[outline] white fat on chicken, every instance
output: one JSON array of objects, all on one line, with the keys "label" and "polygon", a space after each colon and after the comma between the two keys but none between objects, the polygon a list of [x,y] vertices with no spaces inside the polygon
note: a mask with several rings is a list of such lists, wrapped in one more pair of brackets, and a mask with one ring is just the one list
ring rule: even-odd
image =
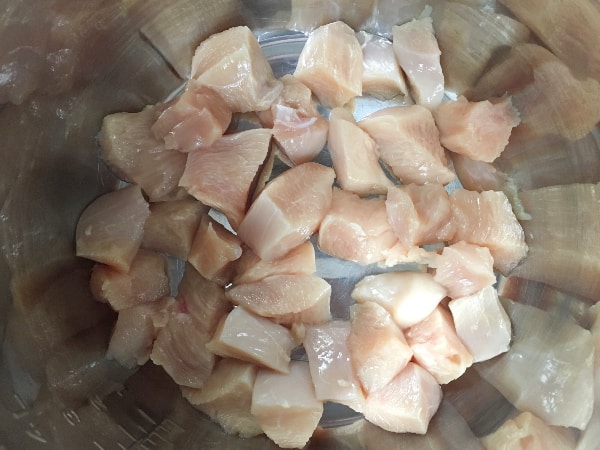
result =
[{"label": "white fat on chicken", "polygon": [[291,351],[296,345],[288,329],[265,318],[255,315],[241,307],[235,307],[219,324],[215,333],[210,341],[206,344],[206,348],[217,355],[224,357],[230,357],[257,364],[280,372],[288,373]]},{"label": "white fat on chicken", "polygon": [[241,306],[254,313],[271,319],[275,322],[290,325],[296,322],[308,324],[316,324],[326,322],[331,318],[330,308],[331,286],[324,279],[312,274],[275,274],[255,282],[235,285],[226,291],[227,298],[233,303]]},{"label": "white fat on chicken", "polygon": [[455,176],[454,172],[448,168],[448,162],[444,150],[439,141],[439,134],[431,111],[421,105],[412,105],[399,107],[388,107],[375,112],[359,121],[358,125],[369,134],[378,146],[381,159],[401,182],[406,184],[410,183],[423,184],[429,183],[446,184],[454,180]]},{"label": "white fat on chicken", "polygon": [[406,95],[408,91],[404,77],[397,62],[392,42],[383,37],[363,31],[355,33],[363,51],[363,66],[362,85],[363,95],[369,94],[377,98],[385,100],[393,98],[399,95]]},{"label": "white fat on chicken", "polygon": [[368,393],[373,392],[384,387],[403,369],[413,356],[413,352],[408,344],[402,331],[394,321],[387,310],[375,302],[367,301],[367,302],[353,305],[350,310],[351,329],[346,341],[352,364],[357,376],[364,390]]},{"label": "white fat on chicken", "polygon": [[338,258],[365,264],[369,264],[379,262],[385,259],[385,252],[390,249],[396,244],[397,239],[387,221],[384,198],[361,198],[357,195],[334,187],[331,208],[322,221],[319,229],[318,244],[321,251]]},{"label": "white fat on chicken", "polygon": [[283,87],[281,82],[274,77],[271,67],[263,53],[257,40],[250,28],[243,26],[231,28],[220,33],[215,34],[203,41],[195,51],[191,67],[192,78],[200,84],[207,86],[217,92],[225,101],[233,112],[240,112],[259,111],[268,109],[280,93]]},{"label": "white fat on chicken", "polygon": [[435,36],[431,17],[424,17],[399,25],[393,26],[392,30],[393,36],[393,47],[397,60],[407,77],[410,85],[412,96],[416,103],[433,109],[441,103],[444,95],[444,78],[440,61],[441,52]]},{"label": "white fat on chicken", "polygon": [[363,130],[358,126],[351,112],[344,108],[335,108],[330,112],[329,121],[328,146],[336,176],[337,182],[342,189],[364,196],[376,194],[385,194],[389,186],[394,185],[385,174],[379,162],[379,155],[375,141]]},{"label": "white fat on chicken", "polygon": [[431,419],[437,410],[442,400],[442,391],[434,377],[426,370],[414,363],[409,362],[403,370],[383,388],[371,393],[367,397],[366,408],[364,413],[366,420],[388,431],[399,433],[408,433],[425,434]]},{"label": "white fat on chicken", "polygon": [[379,304],[389,311],[395,322],[403,329],[410,327],[423,320],[429,316],[447,294],[446,289],[434,280],[433,275],[427,273],[400,271],[367,276],[357,283],[351,295],[356,302],[361,303],[373,301]]},{"label": "white fat on chicken", "polygon": [[331,206],[332,186],[335,176],[334,170],[320,164],[310,162],[293,167],[268,183],[250,207],[238,229],[238,235],[262,260],[273,261],[282,257],[291,250],[306,241],[318,228],[323,218]]},{"label": "white fat on chicken", "polygon": [[362,50],[353,30],[343,22],[337,21],[319,27],[310,34],[299,57],[294,76],[311,89],[323,106],[331,108],[342,106],[354,98],[362,95],[362,83],[363,61]]},{"label": "white fat on chicken", "polygon": [[433,375],[439,384],[445,384],[460,377],[473,362],[473,357],[459,337],[455,329],[451,314],[443,306],[438,306],[427,318],[406,330],[406,339],[413,352],[415,361]]},{"label": "white fat on chicken", "polygon": [[503,192],[492,191],[476,192],[461,189],[453,192],[450,196],[453,218],[456,227],[456,231],[452,242],[464,241],[473,244],[488,247],[494,259],[494,267],[504,275],[508,275],[526,255],[528,250],[523,229],[518,221],[506,196]]},{"label": "white fat on chicken", "polygon": [[323,401],[331,401],[346,405],[358,412],[363,412],[365,399],[360,382],[357,378],[353,369],[350,353],[347,341],[351,328],[350,323],[346,321],[333,321],[315,326],[306,326],[303,343],[308,359],[313,384],[315,388],[316,398]]},{"label": "white fat on chicken", "polygon": [[450,298],[457,298],[472,295],[486,287],[493,285],[496,281],[496,277],[493,270],[493,258],[488,248],[460,241],[444,248],[441,253],[435,260],[433,266],[436,269],[434,279],[446,288]]},{"label": "white fat on chicken", "polygon": [[323,413],[323,403],[316,398],[308,363],[301,361],[291,361],[288,374],[283,374],[264,369],[258,371],[252,395],[251,412],[267,436],[282,448],[303,448],[307,443],[317,427]]},{"label": "white fat on chicken", "polygon": [[247,438],[262,434],[262,430],[256,419],[251,413],[252,394],[258,370],[256,365],[230,358],[224,358],[216,363],[214,370],[201,389],[197,389],[182,387],[182,395],[195,407],[206,414],[213,420],[220,424],[226,433],[238,435],[243,438]]}]

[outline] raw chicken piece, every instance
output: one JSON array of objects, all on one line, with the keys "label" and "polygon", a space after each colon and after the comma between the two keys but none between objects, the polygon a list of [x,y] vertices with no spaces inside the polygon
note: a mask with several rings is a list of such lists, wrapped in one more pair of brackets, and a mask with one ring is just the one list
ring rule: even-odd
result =
[{"label": "raw chicken piece", "polygon": [[430,251],[423,248],[414,246],[407,250],[404,245],[399,242],[390,249],[384,252],[385,256],[385,261],[379,264],[385,267],[393,267],[399,264],[406,264],[406,263],[419,265],[424,272],[427,266],[433,265],[437,258],[439,249],[434,249]]},{"label": "raw chicken piece", "polygon": [[500,0],[517,18],[530,28],[543,43],[581,78],[590,77],[600,80],[600,56],[596,53],[600,45],[600,37],[597,32],[600,26],[600,11],[595,0],[582,0],[566,3],[556,0],[549,1],[533,0],[524,1],[506,0]]},{"label": "raw chicken piece", "polygon": [[291,168],[268,183],[249,209],[238,230],[238,236],[263,260],[274,261],[305,241],[317,230],[322,219],[330,207],[332,194],[332,185],[335,175],[333,169],[316,163],[309,162]]},{"label": "raw chicken piece", "polygon": [[499,300],[497,291],[490,285],[475,294],[455,299],[449,302],[449,307],[452,313],[457,334],[472,354],[474,362],[486,361],[508,350],[511,339],[511,322]]},{"label": "raw chicken piece", "polygon": [[594,399],[593,382],[593,344],[590,332],[575,324],[573,320],[565,316],[551,314],[533,307],[502,299],[512,324],[513,332],[513,341],[508,352],[491,360],[474,365],[481,376],[494,386],[519,410],[530,411],[549,425],[573,427],[583,430],[588,424],[592,415]]},{"label": "raw chicken piece", "polygon": [[239,238],[206,214],[202,218],[194,238],[189,255],[188,260],[204,278],[215,281],[218,284],[224,286],[231,281],[235,268],[233,262],[237,260],[242,254],[241,242]]},{"label": "raw chicken piece", "polygon": [[368,94],[383,100],[390,99],[399,95],[407,95],[408,91],[404,77],[399,68],[391,41],[383,37],[363,31],[357,32],[357,38],[361,46],[363,53],[363,64],[362,87],[363,95]]},{"label": "raw chicken piece", "polygon": [[120,364],[126,367],[131,368],[145,364],[150,358],[153,343],[158,334],[158,330],[166,325],[169,319],[168,309],[176,301],[171,297],[165,297],[156,301],[127,308],[120,311],[112,333],[107,352],[107,359],[114,359]]},{"label": "raw chicken piece", "polygon": [[439,141],[439,134],[432,115],[428,109],[418,105],[411,105],[403,107],[391,107],[382,109],[359,121],[358,125],[370,135],[378,145],[381,159],[390,167],[393,174],[399,178],[402,183],[411,183],[422,184],[429,183],[446,184],[455,179],[454,173],[448,168],[445,153]]},{"label": "raw chicken piece", "polygon": [[[520,198],[525,208],[531,215],[531,220],[523,223],[530,250],[522,265],[514,272],[517,276],[546,283],[559,289],[576,294],[596,302],[600,295],[600,261],[597,256],[600,243],[595,233],[589,230],[596,230],[600,209],[600,193],[599,186],[595,184],[574,184],[565,186],[551,186],[539,189],[520,192]],[[552,241],[552,247],[547,246]]]},{"label": "raw chicken piece", "polygon": [[319,154],[326,144],[329,123],[318,113],[310,116],[304,116],[296,109],[283,105],[274,105],[271,109],[273,120],[273,136],[285,154],[294,165],[300,164],[311,161]]},{"label": "raw chicken piece", "polygon": [[529,29],[515,19],[499,13],[490,8],[481,5],[469,4],[465,1],[455,2],[442,1],[434,4],[434,26],[441,53],[441,63],[445,79],[445,88],[460,94],[473,87],[497,52],[521,42],[528,42],[530,34]]},{"label": "raw chicken piece", "polygon": [[303,448],[311,437],[317,426],[323,413],[323,403],[316,398],[308,363],[300,361],[291,361],[288,374],[282,374],[264,369],[259,370],[255,381],[252,399],[251,412],[267,436],[282,448]]},{"label": "raw chicken piece", "polygon": [[312,90],[323,106],[331,108],[344,105],[357,96],[362,95],[362,70],[363,62],[362,51],[354,32],[347,24],[338,21],[319,27],[311,33],[299,57],[294,76]]},{"label": "raw chicken piece", "polygon": [[316,273],[316,266],[315,253],[313,245],[309,240],[293,249],[283,257],[275,262],[270,262],[262,260],[257,256],[249,248],[245,248],[241,256],[236,264],[236,275],[233,281],[235,285],[259,281],[271,275],[284,274],[303,274],[310,275]]},{"label": "raw chicken piece", "polygon": [[469,102],[465,97],[460,96],[457,101],[446,102],[438,106],[433,112],[434,118],[439,131],[441,144],[450,151],[464,155],[472,159],[491,163],[501,154],[508,143],[512,129],[520,123],[518,114],[509,97],[487,100],[480,102]]},{"label": "raw chicken piece", "polygon": [[283,88],[277,99],[275,100],[270,109],[258,112],[259,118],[264,127],[271,128],[273,125],[273,109],[277,106],[286,106],[297,111],[299,115],[309,117],[319,115],[316,103],[313,97],[310,89],[294,76],[290,74],[286,74],[280,78]]},{"label": "raw chicken piece", "polygon": [[169,320],[166,326],[160,329],[153,346],[151,359],[155,364],[160,365],[178,385],[196,388],[200,388],[209,377],[215,364],[215,355],[205,347],[212,336],[205,329],[197,324],[192,315],[181,311],[181,301],[172,306]]},{"label": "raw chicken piece", "polygon": [[184,152],[188,152],[209,146],[224,134],[230,124],[232,113],[229,107],[221,97],[214,91],[207,87],[192,81],[188,83],[187,88],[180,96],[168,103],[166,108],[162,111],[151,129],[156,139],[164,140],[166,149],[176,149]]},{"label": "raw chicken piece", "polygon": [[437,259],[434,266],[436,270],[434,280],[446,288],[450,298],[458,298],[474,294],[484,288],[492,285],[497,281],[493,269],[493,265],[494,261],[488,248],[460,241],[443,249],[441,254]]},{"label": "raw chicken piece", "polygon": [[407,185],[389,187],[387,198],[385,202],[387,218],[396,236],[407,250],[414,246],[437,243],[449,240],[454,236],[454,227],[451,221],[452,217],[449,198],[447,193],[442,185],[434,184],[421,185],[409,184]]},{"label": "raw chicken piece", "polygon": [[512,271],[527,254],[528,250],[523,229],[513,213],[512,208],[505,194],[501,192],[487,191],[479,193],[462,189],[454,192],[450,196],[453,218],[456,227],[456,231],[452,243],[463,241],[473,244],[488,247],[494,259],[494,268],[506,275]]},{"label": "raw chicken piece", "polygon": [[337,182],[342,189],[364,196],[375,194],[385,194],[389,186],[394,185],[387,177],[380,165],[377,146],[371,137],[357,125],[351,113],[343,108],[336,108],[330,111],[329,120],[328,146],[336,176]]},{"label": "raw chicken piece", "polygon": [[222,318],[231,310],[231,306],[225,297],[225,292],[223,288],[215,283],[204,278],[196,271],[190,263],[186,264],[183,276],[178,288],[177,298],[179,302],[179,309],[193,317],[196,327],[200,330],[204,331],[207,335],[212,336]]},{"label": "raw chicken piece", "polygon": [[225,101],[233,112],[259,111],[268,109],[282,90],[282,83],[275,79],[270,65],[264,55],[256,38],[247,26],[240,26],[231,28],[220,33],[214,34],[199,45],[195,52],[192,62],[192,78],[202,85],[208,86],[217,92]]},{"label": "raw chicken piece", "polygon": [[351,360],[351,355],[346,341],[350,333],[350,323],[346,321],[332,321],[318,326],[307,326],[303,343],[308,359],[313,384],[315,388],[316,398],[322,401],[331,401],[348,406],[354,410],[360,412],[364,410],[365,397],[362,391],[360,382],[356,377]]},{"label": "raw chicken piece", "polygon": [[352,0],[291,0],[291,17],[287,27],[294,30],[308,32],[317,27],[339,20],[344,22],[354,29],[359,29],[371,13],[374,4],[377,0],[364,0],[360,1]]},{"label": "raw chicken piece", "polygon": [[291,351],[296,345],[289,330],[281,325],[276,324],[265,318],[257,316],[238,306],[233,309],[220,323],[212,339],[206,346],[208,350],[220,356],[234,358],[253,363],[284,373],[288,373]]},{"label": "raw chicken piece", "polygon": [[324,280],[314,275],[298,274],[282,274],[269,276],[257,282],[235,285],[225,293],[228,299],[235,304],[240,305],[261,316],[270,318],[279,323],[290,325],[295,322],[301,322],[307,324],[316,324],[325,322],[331,319],[330,306],[331,286]]},{"label": "raw chicken piece", "polygon": [[183,260],[187,259],[196,230],[203,214],[208,212],[208,208],[197,200],[190,198],[150,204],[150,214],[144,225],[144,232],[141,247],[147,249],[164,253]]},{"label": "raw chicken piece", "polygon": [[440,387],[433,376],[415,363],[409,362],[405,368],[389,383],[384,387],[368,395],[365,412],[366,420],[388,431],[399,433],[408,433],[425,434],[431,419],[437,410],[442,400],[442,392]]},{"label": "raw chicken piece", "polygon": [[392,39],[392,29],[394,25],[405,23],[422,15],[429,2],[428,0],[376,0],[371,16],[362,28],[372,33]]},{"label": "raw chicken piece", "polygon": [[451,153],[453,167],[462,186],[467,190],[480,192],[487,191],[502,191],[508,179],[507,175],[492,164],[481,161],[477,161],[456,153]]},{"label": "raw chicken piece", "polygon": [[166,259],[161,255],[151,251],[140,249],[136,254],[130,266],[129,271],[125,273],[103,264],[95,264],[90,279],[90,289],[97,301],[109,303],[112,308],[117,311],[144,303],[150,303],[171,293]]},{"label": "raw chicken piece", "polygon": [[397,240],[387,220],[385,205],[385,200],[381,198],[362,199],[355,194],[335,188],[333,192],[333,198],[331,208],[323,220],[319,229],[318,242],[320,250],[335,257],[364,264],[369,264],[379,262],[385,259],[385,251],[393,247]]},{"label": "raw chicken piece", "polygon": [[397,60],[407,77],[410,85],[410,92],[416,103],[433,109],[440,104],[444,95],[444,78],[440,62],[440,50],[435,36],[431,17],[422,17],[401,25],[396,25],[392,28],[393,36],[393,47]]},{"label": "raw chicken piece", "polygon": [[439,306],[423,320],[406,330],[406,339],[413,352],[415,361],[432,375],[439,384],[446,384],[460,377],[473,362],[473,357],[459,337],[454,327],[452,317],[445,307]]},{"label": "raw chicken piece", "polygon": [[190,194],[203,203],[219,210],[224,213],[233,228],[237,229],[244,216],[252,191],[252,186],[259,170],[267,157],[269,150],[271,138],[271,130],[263,129],[254,129],[224,136],[208,148],[195,151],[189,154],[184,173],[180,180],[179,185],[185,188]]},{"label": "raw chicken piece", "polygon": [[387,311],[381,306],[374,302],[368,301],[364,303],[353,305],[350,310],[351,322],[351,331],[346,341],[352,364],[364,390],[368,393],[374,392],[388,384],[406,365],[412,357],[412,351],[407,343],[404,335]]},{"label": "raw chicken piece", "polygon": [[124,112],[108,115],[104,117],[99,137],[102,158],[121,179],[139,185],[152,201],[160,200],[177,188],[177,184],[184,170],[186,162],[186,155],[166,150],[164,143],[156,139],[151,132],[151,127],[160,113],[161,109],[156,107],[148,107],[139,113],[128,113]]},{"label": "raw chicken piece", "polygon": [[431,274],[415,272],[390,272],[381,274],[366,276],[357,284],[352,292],[352,298],[359,303],[373,301],[379,304],[389,311],[396,323],[403,329],[410,327],[423,320],[432,313],[442,299],[446,298],[446,289],[436,282]]},{"label": "raw chicken piece", "polygon": [[198,409],[220,424],[226,433],[238,435],[243,438],[252,437],[263,433],[256,419],[250,412],[254,385],[258,369],[255,365],[229,358],[225,358],[217,362],[213,372],[201,389],[194,389],[182,387],[182,392],[185,398]]},{"label": "raw chicken piece", "polygon": [[517,416],[504,422],[495,432],[482,438],[482,441],[485,446],[486,450],[517,450],[521,449],[534,450],[571,450],[575,448],[575,440],[567,428],[549,426],[530,412],[524,411]]},{"label": "raw chicken piece", "polygon": [[110,192],[99,197],[90,204],[82,213],[77,224],[76,233],[76,255],[109,265],[122,272],[127,272],[140,246],[142,240],[144,225],[150,213],[148,204],[142,194],[140,187],[133,185],[122,189]]}]

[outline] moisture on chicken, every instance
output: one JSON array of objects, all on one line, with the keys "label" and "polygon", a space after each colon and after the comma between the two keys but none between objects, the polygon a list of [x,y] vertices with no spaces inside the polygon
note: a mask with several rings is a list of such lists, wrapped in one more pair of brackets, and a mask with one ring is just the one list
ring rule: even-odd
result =
[{"label": "moisture on chicken", "polygon": [[324,218],[319,229],[318,242],[320,250],[335,257],[364,264],[369,264],[379,262],[385,259],[385,252],[394,246],[397,240],[387,220],[384,198],[360,198],[355,194],[335,188],[333,192],[333,198],[331,208]]},{"label": "moisture on chicken", "polygon": [[306,241],[318,228],[331,204],[332,186],[335,174],[332,168],[310,162],[293,167],[268,183],[250,207],[238,230],[238,236],[263,260],[272,261],[282,257],[292,249]]},{"label": "moisture on chicken", "polygon": [[150,213],[148,203],[143,196],[140,187],[133,185],[122,189],[110,192],[99,197],[90,204],[82,213],[77,224],[75,240],[76,240],[76,255],[101,263],[109,265],[122,272],[127,272],[141,244],[143,235],[144,225]]},{"label": "moisture on chicken", "polygon": [[438,306],[430,315],[420,322],[410,327],[405,333],[407,341],[414,354],[414,360],[422,367],[432,374],[439,384],[445,384],[460,377],[473,362],[473,357],[457,334],[450,312],[444,306]]},{"label": "moisture on chicken", "polygon": [[357,125],[351,112],[343,108],[335,108],[330,112],[329,119],[328,147],[331,157],[333,167],[336,173],[336,181],[342,189],[364,196],[376,194],[385,194],[388,188],[393,185],[382,169],[379,160],[379,155],[376,143],[368,134]]},{"label": "moisture on chicken", "polygon": [[445,288],[436,282],[431,274],[427,273],[400,271],[366,276],[357,284],[352,292],[352,298],[359,303],[373,301],[379,304],[389,311],[395,322],[403,329],[410,327],[423,320],[429,316],[447,294]]},{"label": "moisture on chicken", "polygon": [[409,80],[411,95],[417,104],[430,108],[434,108],[440,104],[444,95],[444,77],[440,61],[440,50],[435,36],[431,17],[425,17],[392,27],[393,37],[393,47],[397,60]]},{"label": "moisture on chicken", "polygon": [[406,340],[404,335],[387,310],[377,303],[370,301],[353,305],[350,310],[351,329],[346,341],[352,364],[358,378],[364,390],[368,393],[374,392],[388,384],[406,365],[412,359],[413,353]]},{"label": "moisture on chicken", "polygon": [[452,313],[457,334],[472,354],[474,362],[478,362],[488,360],[508,350],[511,339],[511,322],[499,300],[497,291],[490,285],[475,294],[457,298],[449,302],[449,307]]},{"label": "moisture on chicken", "polygon": [[224,357],[230,357],[257,364],[285,374],[289,371],[290,355],[295,343],[289,330],[281,325],[274,323],[268,319],[256,315],[239,306],[233,309],[228,315],[221,320],[213,337],[206,345],[207,349],[217,355]]},{"label": "moisture on chicken", "polygon": [[429,183],[446,184],[454,180],[455,174],[449,169],[444,150],[439,141],[439,133],[432,114],[429,110],[422,106],[416,105],[401,107],[390,107],[382,109],[366,117],[358,122],[359,126],[368,133],[378,146],[381,158],[390,168],[393,173],[401,182],[421,184]]},{"label": "moisture on chicken", "polygon": [[207,86],[217,92],[225,101],[233,112],[240,112],[259,111],[268,109],[281,92],[282,88],[281,82],[274,77],[271,67],[263,53],[255,36],[247,26],[238,26],[213,35],[201,43],[195,52],[192,62],[192,79],[201,85]]},{"label": "moisture on chicken", "polygon": [[298,60],[297,66],[293,75],[312,90],[323,106],[332,108],[344,105],[355,97],[362,95],[362,81],[363,61],[362,50],[353,30],[343,22],[337,21],[320,27],[313,31],[306,42]]},{"label": "moisture on chicken", "polygon": [[238,227],[245,215],[248,203],[252,193],[252,185],[260,168],[268,155],[272,135],[270,130],[264,129],[254,129],[223,136],[208,148],[199,150],[189,153],[184,173],[179,181],[179,185],[185,188],[190,194],[203,203],[221,211],[227,218],[234,229]]}]

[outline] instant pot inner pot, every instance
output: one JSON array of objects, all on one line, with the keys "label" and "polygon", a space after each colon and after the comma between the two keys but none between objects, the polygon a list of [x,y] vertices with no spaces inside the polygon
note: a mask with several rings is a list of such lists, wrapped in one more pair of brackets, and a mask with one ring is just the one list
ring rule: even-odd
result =
[{"label": "instant pot inner pot", "polygon": [[[168,5],[156,0],[119,2],[95,0],[84,6],[74,1],[54,1],[42,7],[32,1],[12,2],[5,9],[0,50],[22,42],[21,47],[41,48],[62,64],[52,64],[23,56],[25,71],[14,74],[42,73],[45,66],[64,71],[61,84],[37,84],[34,76],[0,106],[0,127],[2,159],[0,170],[0,232],[3,256],[0,260],[0,331],[3,338],[0,380],[0,448],[53,449],[106,449],[129,448],[276,449],[276,445],[264,436],[244,440],[230,436],[181,397],[179,389],[161,368],[150,363],[133,372],[103,358],[115,313],[92,298],[88,286],[91,263],[74,257],[74,230],[79,215],[94,198],[115,188],[120,183],[99,158],[96,139],[103,115],[119,111],[139,111],[144,105],[158,103],[178,93],[184,84],[180,75],[190,69],[181,63],[202,38],[234,25],[247,24],[254,30],[277,78],[293,71],[307,35],[285,29],[290,13],[289,2],[224,0],[219,2],[176,1]],[[309,443],[309,449],[483,448],[477,438],[494,431],[516,409],[474,370],[469,369],[464,376],[444,387],[444,399],[425,436],[391,434],[369,424],[351,409],[328,402],[319,429]],[[380,268],[339,261],[317,251],[317,273],[332,285],[332,314],[347,319],[353,285],[367,274],[382,272]],[[587,302],[531,282],[518,292],[534,306],[548,300],[560,320],[584,319]],[[385,106],[402,105],[404,101],[363,98],[356,100],[355,117],[360,118]],[[329,154],[323,151],[317,161],[331,166]],[[587,181],[598,182],[600,169],[597,165]],[[173,262],[173,273],[181,275],[183,265]],[[590,152],[598,154],[597,141]],[[162,17],[164,27],[155,24]],[[457,182],[448,189],[461,187]]]}]

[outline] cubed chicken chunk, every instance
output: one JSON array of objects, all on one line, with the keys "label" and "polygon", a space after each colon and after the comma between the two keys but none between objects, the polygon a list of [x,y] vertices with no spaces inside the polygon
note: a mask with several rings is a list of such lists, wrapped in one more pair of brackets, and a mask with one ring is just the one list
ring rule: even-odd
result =
[{"label": "cubed chicken chunk", "polygon": [[267,436],[282,448],[303,448],[308,442],[316,428],[323,413],[323,403],[316,398],[308,363],[300,361],[290,362],[289,373],[283,374],[264,369],[259,370],[255,381],[252,398],[251,412]]},{"label": "cubed chicken chunk", "polygon": [[375,194],[385,194],[388,187],[393,185],[384,172],[379,162],[379,155],[376,143],[368,134],[357,125],[349,110],[342,108],[335,108],[330,112],[329,121],[328,146],[336,176],[337,182],[342,189],[364,196]]},{"label": "cubed chicken chunk", "polygon": [[389,272],[381,274],[366,276],[356,285],[351,295],[356,302],[361,303],[372,301],[381,305],[389,312],[396,323],[403,329],[410,327],[423,320],[432,313],[437,306],[447,295],[445,288],[436,282],[431,274],[418,272]]},{"label": "cubed chicken chunk", "polygon": [[415,105],[400,107],[390,107],[382,109],[366,117],[358,122],[359,126],[364,130],[374,139],[378,146],[381,158],[390,168],[394,175],[404,183],[413,183],[420,184],[431,183],[446,184],[454,180],[455,174],[449,169],[445,153],[439,141],[439,134],[432,113],[423,106]]},{"label": "cubed chicken chunk", "polygon": [[442,400],[442,392],[439,385],[431,374],[417,364],[409,362],[405,368],[390,382],[385,386],[367,396],[365,415],[366,420],[388,431],[399,433],[408,433],[425,434],[431,419],[437,410]]},{"label": "cubed chicken chunk", "polygon": [[295,322],[301,322],[307,324],[316,324],[326,322],[331,318],[330,307],[331,286],[323,279],[315,275],[297,274],[280,274],[272,275],[255,282],[235,285],[225,293],[228,299],[235,304],[240,305],[258,315],[270,318],[279,323],[290,325]]},{"label": "cubed chicken chunk", "polygon": [[150,214],[145,224],[143,238],[141,244],[142,248],[164,253],[183,260],[187,259],[193,239],[203,214],[208,212],[208,207],[193,198],[185,198],[187,199],[150,203]]},{"label": "cubed chicken chunk", "polygon": [[398,63],[408,78],[411,94],[417,104],[430,108],[434,108],[440,104],[444,95],[444,79],[440,59],[441,52],[435,36],[431,17],[422,17],[400,25],[396,25],[392,28],[393,36],[393,47]]},{"label": "cubed chicken chunk", "polygon": [[207,148],[189,153],[184,173],[180,180],[179,185],[187,189],[190,194],[203,203],[219,210],[225,215],[234,229],[238,227],[245,215],[249,200],[252,194],[252,186],[258,172],[268,155],[272,135],[270,130],[264,129],[255,129],[224,136]]},{"label": "cubed chicken chunk", "polygon": [[379,390],[389,383],[406,365],[412,359],[413,353],[406,340],[404,335],[387,310],[375,302],[369,301],[352,306],[350,311],[351,321],[351,330],[347,339],[347,345],[354,370],[364,390],[369,393]]},{"label": "cubed chicken chunk", "polygon": [[202,276],[223,286],[230,282],[233,277],[233,273],[235,268],[233,263],[242,255],[242,244],[241,240],[222,225],[214,220],[207,214],[202,217],[194,238],[188,260]]},{"label": "cubed chicken chunk", "polygon": [[226,433],[238,435],[243,438],[248,438],[261,434],[262,430],[256,419],[251,413],[252,394],[258,370],[256,365],[230,358],[224,358],[216,363],[214,370],[201,389],[186,388],[182,386],[182,392],[185,398],[198,409],[206,414],[213,420],[220,424]]},{"label": "cubed chicken chunk", "polygon": [[452,313],[457,334],[472,354],[474,362],[485,361],[507,351],[511,340],[511,321],[499,301],[497,292],[491,285],[475,294],[455,299],[449,302],[449,307]]},{"label": "cubed chicken chunk", "polygon": [[113,309],[117,311],[144,303],[152,302],[170,293],[170,283],[167,271],[167,262],[163,256],[151,251],[140,249],[134,258],[128,272],[121,272],[109,266],[102,264],[95,264],[90,279],[90,289],[96,300],[108,303]]},{"label": "cubed chicken chunk", "polygon": [[526,255],[528,250],[523,229],[518,221],[506,196],[503,192],[487,191],[480,193],[464,190],[458,190],[450,195],[453,218],[456,227],[456,231],[452,242],[464,241],[473,244],[488,247],[494,259],[494,268],[506,275],[510,273]]},{"label": "cubed chicken chunk", "polygon": [[226,317],[222,319],[211,341],[207,343],[206,348],[219,356],[230,357],[257,364],[285,374],[289,371],[289,366],[291,350],[295,347],[295,343],[289,330],[281,325],[274,323],[268,319],[256,315],[239,306],[233,309]]},{"label": "cubed chicken chunk", "polygon": [[311,89],[323,106],[332,108],[344,105],[357,96],[362,95],[362,81],[363,63],[362,50],[353,30],[343,22],[338,21],[319,27],[311,33],[299,57],[294,76]]},{"label": "cubed chicken chunk", "polygon": [[444,248],[434,264],[436,271],[434,277],[436,281],[447,289],[449,298],[458,298],[474,294],[484,288],[492,285],[497,281],[493,269],[493,258],[488,248],[460,241]]},{"label": "cubed chicken chunk", "polygon": [[409,328],[406,332],[406,339],[414,354],[415,361],[422,367],[432,374],[439,384],[445,384],[460,377],[473,362],[473,357],[457,334],[450,312],[444,306],[438,306],[431,314],[422,321]]},{"label": "cubed chicken chunk", "polygon": [[150,213],[148,203],[143,197],[140,187],[133,185],[122,189],[110,192],[99,197],[90,204],[82,213],[77,224],[76,233],[76,255],[101,263],[109,265],[122,272],[127,272],[142,242],[143,232],[145,223]]},{"label": "cubed chicken chunk", "polygon": [[364,264],[369,264],[379,262],[385,259],[385,252],[394,246],[397,240],[387,220],[385,208],[385,200],[381,198],[361,198],[355,194],[334,188],[331,208],[323,220],[319,229],[318,242],[319,248],[324,252],[335,257]]},{"label": "cubed chicken chunk", "polygon": [[259,111],[268,109],[281,92],[282,88],[281,82],[275,79],[270,65],[263,53],[255,36],[247,26],[238,26],[213,35],[201,43],[195,52],[192,62],[192,79],[196,80],[199,84],[207,86],[216,91],[225,101],[233,112],[240,112]]},{"label": "cubed chicken chunk", "polygon": [[512,129],[520,123],[519,114],[512,104],[510,97],[492,99],[479,102],[469,102],[465,97],[461,96],[457,100],[443,103],[433,110],[434,118],[439,131],[441,144],[450,151],[464,155],[472,159],[491,163],[498,158],[508,144]]},{"label": "cubed chicken chunk", "polygon": [[313,384],[315,388],[316,398],[322,401],[331,401],[345,405],[359,412],[363,412],[365,399],[360,382],[355,375],[347,342],[351,327],[348,321],[332,321],[321,325],[313,326],[307,326],[303,343],[308,359]]},{"label": "cubed chicken chunk", "polygon": [[310,162],[293,167],[268,183],[251,206],[238,229],[238,236],[263,260],[272,261],[282,257],[292,249],[306,241],[318,228],[323,218],[331,206],[332,186],[335,174],[332,168]]},{"label": "cubed chicken chunk", "polygon": [[209,146],[224,134],[231,121],[232,113],[229,107],[221,97],[213,90],[196,82],[192,81],[187,84],[186,90],[180,96],[168,103],[151,128],[155,138],[164,140],[166,149],[174,149],[184,152],[189,152],[200,148]]}]

